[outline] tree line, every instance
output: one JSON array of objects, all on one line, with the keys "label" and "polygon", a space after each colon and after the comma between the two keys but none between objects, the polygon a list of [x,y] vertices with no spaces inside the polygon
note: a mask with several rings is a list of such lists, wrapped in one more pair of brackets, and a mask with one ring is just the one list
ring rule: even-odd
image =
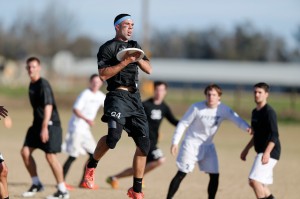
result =
[{"label": "tree line", "polygon": [[[285,40],[271,33],[265,33],[258,31],[249,21],[236,25],[233,31],[228,32],[217,27],[213,27],[202,30],[191,30],[184,32],[180,32],[175,30],[167,31],[154,30],[150,34],[150,42],[151,46],[147,50],[151,52],[151,57],[170,58],[205,59],[214,60],[218,59],[227,60],[241,60],[260,61],[264,62],[271,61],[287,62],[294,61],[300,61],[300,24],[294,35],[295,40],[298,45],[295,49],[289,49],[286,44]],[[73,53],[75,56],[80,58],[94,56],[101,40],[96,42],[88,36],[74,36],[74,31],[78,25],[73,14],[66,9],[50,3],[42,13],[19,13],[11,27],[5,29],[2,24],[0,18],[0,55],[12,59],[20,59],[32,54],[38,54],[46,57],[50,57],[61,50],[67,50]]]}]

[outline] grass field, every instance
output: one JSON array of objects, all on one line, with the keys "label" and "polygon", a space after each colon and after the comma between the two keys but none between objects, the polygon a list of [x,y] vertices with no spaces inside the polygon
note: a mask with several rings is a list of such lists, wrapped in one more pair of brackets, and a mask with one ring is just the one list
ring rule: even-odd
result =
[{"label": "grass field", "polygon": [[[217,194],[217,199],[251,199],[255,197],[247,182],[247,177],[251,167],[255,153],[251,151],[246,162],[242,162],[239,157],[241,151],[251,137],[229,122],[224,122],[215,138],[216,147],[218,152],[220,164],[220,181],[219,190]],[[9,168],[9,186],[10,198],[21,198],[21,193],[30,187],[31,181],[20,156],[20,151],[26,131],[32,121],[32,110],[30,109],[28,99],[23,97],[15,98],[0,97],[1,105],[3,104],[9,110],[9,114],[13,120],[13,127],[10,129],[5,129],[0,120],[0,149]],[[300,124],[279,123],[280,137],[282,144],[282,154],[281,159],[275,168],[274,185],[270,186],[273,193],[278,199],[299,199],[298,189],[300,191],[300,160],[299,156],[300,148],[299,142],[300,138]],[[125,131],[121,140],[118,144],[115,150],[111,150],[100,162],[96,173],[96,182],[100,185],[100,189],[95,191],[85,190],[78,188],[71,192],[71,198],[88,198],[92,199],[101,198],[126,198],[126,192],[132,183],[132,178],[120,179],[120,190],[112,190],[105,182],[105,178],[109,175],[114,174],[131,165],[133,155],[134,147],[133,141],[127,137]],[[146,199],[158,199],[165,198],[169,184],[171,180],[177,171],[175,164],[175,157],[172,157],[169,152],[170,142],[174,128],[164,121],[161,129],[162,137],[159,146],[163,151],[167,159],[166,163],[156,170],[146,175],[145,178],[146,187],[144,190]],[[196,166],[193,173],[189,174],[181,185],[175,197],[179,199],[203,199],[207,198],[206,190],[208,181],[208,176],[200,172]],[[55,180],[41,150],[34,153],[38,167],[38,171],[41,179],[46,186],[45,191],[36,195],[34,198],[43,198],[55,191]],[[77,186],[81,177],[84,163],[87,157],[80,157],[72,166],[66,181],[73,186]],[[59,109],[65,135],[67,127],[67,124],[71,114],[71,104],[58,102]],[[100,122],[100,114],[96,119],[99,121],[93,129],[96,140],[106,133],[106,125]],[[179,117],[188,106],[177,106],[178,101],[174,101],[171,106]],[[58,158],[62,164],[66,159],[68,155],[60,153]],[[71,95],[69,101],[73,101]],[[172,98],[167,99],[173,102]],[[201,92],[198,96],[202,96]]]}]

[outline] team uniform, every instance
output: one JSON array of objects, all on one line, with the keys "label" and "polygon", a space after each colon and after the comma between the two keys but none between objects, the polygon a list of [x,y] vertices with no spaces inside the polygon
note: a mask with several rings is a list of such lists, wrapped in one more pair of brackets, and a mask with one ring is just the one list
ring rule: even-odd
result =
[{"label": "team uniform", "polygon": [[[131,63],[114,76],[106,80],[108,85],[107,86],[108,93],[105,100],[104,105],[104,114],[101,118],[103,122],[109,122],[109,117],[124,127],[122,128],[127,131],[128,135],[132,137],[137,145],[143,150],[144,148],[138,140],[143,137],[147,139],[146,142],[149,142],[149,129],[147,119],[141,100],[140,94],[138,88],[138,66],[136,62]],[[132,40],[125,42],[113,39],[100,46],[97,56],[98,62],[98,69],[100,69],[111,66],[117,65],[119,62],[116,57],[117,53],[122,50],[126,48],[141,48],[137,42]],[[111,144],[110,142],[115,142],[115,138],[109,134],[107,140],[107,144],[110,148],[114,148],[115,143]],[[116,89],[121,86],[131,87],[133,90],[131,92],[119,89]],[[148,58],[144,55],[143,59],[148,61]]]},{"label": "team uniform", "polygon": [[[62,147],[63,151],[67,152],[70,156],[74,157],[78,157],[80,155],[85,155],[86,153],[93,154],[96,144],[95,140],[92,134],[89,124],[81,118],[78,117],[73,113],[69,122],[68,128],[68,132],[66,135],[65,141]],[[97,114],[98,109],[102,106],[104,106],[105,94],[99,91],[95,93],[88,89],[84,89],[77,98],[73,106],[73,109],[79,110],[81,114],[85,116],[88,120],[94,120]]]},{"label": "team uniform", "polygon": [[201,171],[208,173],[219,173],[219,168],[217,154],[213,140],[214,136],[216,133],[222,121],[226,119],[231,121],[235,123],[238,127],[246,131],[250,126],[241,118],[230,108],[224,104],[220,102],[216,108],[210,108],[206,105],[206,101],[202,101],[194,104],[190,107],[178,124],[173,137],[172,143],[178,145],[182,136],[186,129],[185,137],[182,143],[177,159],[177,166],[180,172],[189,173],[193,171],[196,162],[198,162],[198,165]]},{"label": "team uniform", "polygon": [[[280,157],[281,149],[277,124],[277,117],[275,112],[270,105],[266,104],[264,107],[259,110],[254,109],[252,112],[251,124],[254,132],[253,136],[254,142],[254,147],[257,154],[252,168],[250,173],[249,178],[255,180],[264,184],[273,184],[273,169]],[[268,163],[263,165],[261,161],[264,152],[267,146],[270,141],[275,143],[274,147],[270,154],[270,158]]]},{"label": "team uniform", "polygon": [[153,99],[154,98],[151,98],[143,102],[144,109],[148,119],[149,127],[150,148],[149,155],[148,153],[147,159],[147,163],[158,160],[159,159],[163,157],[163,153],[162,152],[157,146],[159,134],[159,127],[164,117],[172,124],[177,126],[178,121],[174,116],[170,109],[168,105],[164,102],[158,105],[154,104]]},{"label": "team uniform", "polygon": [[[31,147],[34,148],[38,148],[42,150],[46,153],[57,153],[61,151],[62,137],[62,130],[60,120],[55,101],[54,96],[50,84],[44,78],[40,78],[39,80],[33,83],[30,83],[29,90],[29,96],[31,105],[33,109],[33,115],[34,119],[31,127],[28,129],[23,146]],[[40,134],[44,117],[44,107],[47,105],[52,105],[53,108],[50,120],[48,124],[49,138],[48,142],[42,143],[40,136]]]}]

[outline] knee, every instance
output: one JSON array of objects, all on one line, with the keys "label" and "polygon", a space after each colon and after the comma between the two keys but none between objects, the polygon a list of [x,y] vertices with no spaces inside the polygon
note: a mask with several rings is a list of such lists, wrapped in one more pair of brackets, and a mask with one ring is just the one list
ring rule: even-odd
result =
[{"label": "knee", "polygon": [[114,149],[116,146],[121,137],[121,133],[118,132],[117,129],[109,128],[108,133],[108,134],[105,141],[107,145],[110,149]]},{"label": "knee", "polygon": [[28,159],[30,152],[29,154],[29,149],[27,147],[23,147],[20,152],[21,155],[23,159]]},{"label": "knee", "polygon": [[47,154],[45,155],[46,157],[47,162],[51,165],[55,162],[55,156],[56,158],[55,154]]},{"label": "knee", "polygon": [[110,149],[114,149],[118,141],[120,140],[122,131],[123,130],[123,126],[115,121],[116,120],[110,119],[108,122],[108,134],[105,139],[106,144]]}]

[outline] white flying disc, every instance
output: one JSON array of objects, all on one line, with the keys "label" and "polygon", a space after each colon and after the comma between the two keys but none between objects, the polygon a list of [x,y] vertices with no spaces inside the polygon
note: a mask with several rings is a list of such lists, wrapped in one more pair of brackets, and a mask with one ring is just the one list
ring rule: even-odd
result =
[{"label": "white flying disc", "polygon": [[137,52],[140,52],[141,53],[139,58],[137,58],[137,60],[135,61],[137,61],[141,60],[144,56],[144,54],[143,50],[142,50],[138,48],[127,48],[125,49],[124,49],[118,52],[116,56],[119,61],[122,61],[124,56],[127,52],[130,54]]}]

